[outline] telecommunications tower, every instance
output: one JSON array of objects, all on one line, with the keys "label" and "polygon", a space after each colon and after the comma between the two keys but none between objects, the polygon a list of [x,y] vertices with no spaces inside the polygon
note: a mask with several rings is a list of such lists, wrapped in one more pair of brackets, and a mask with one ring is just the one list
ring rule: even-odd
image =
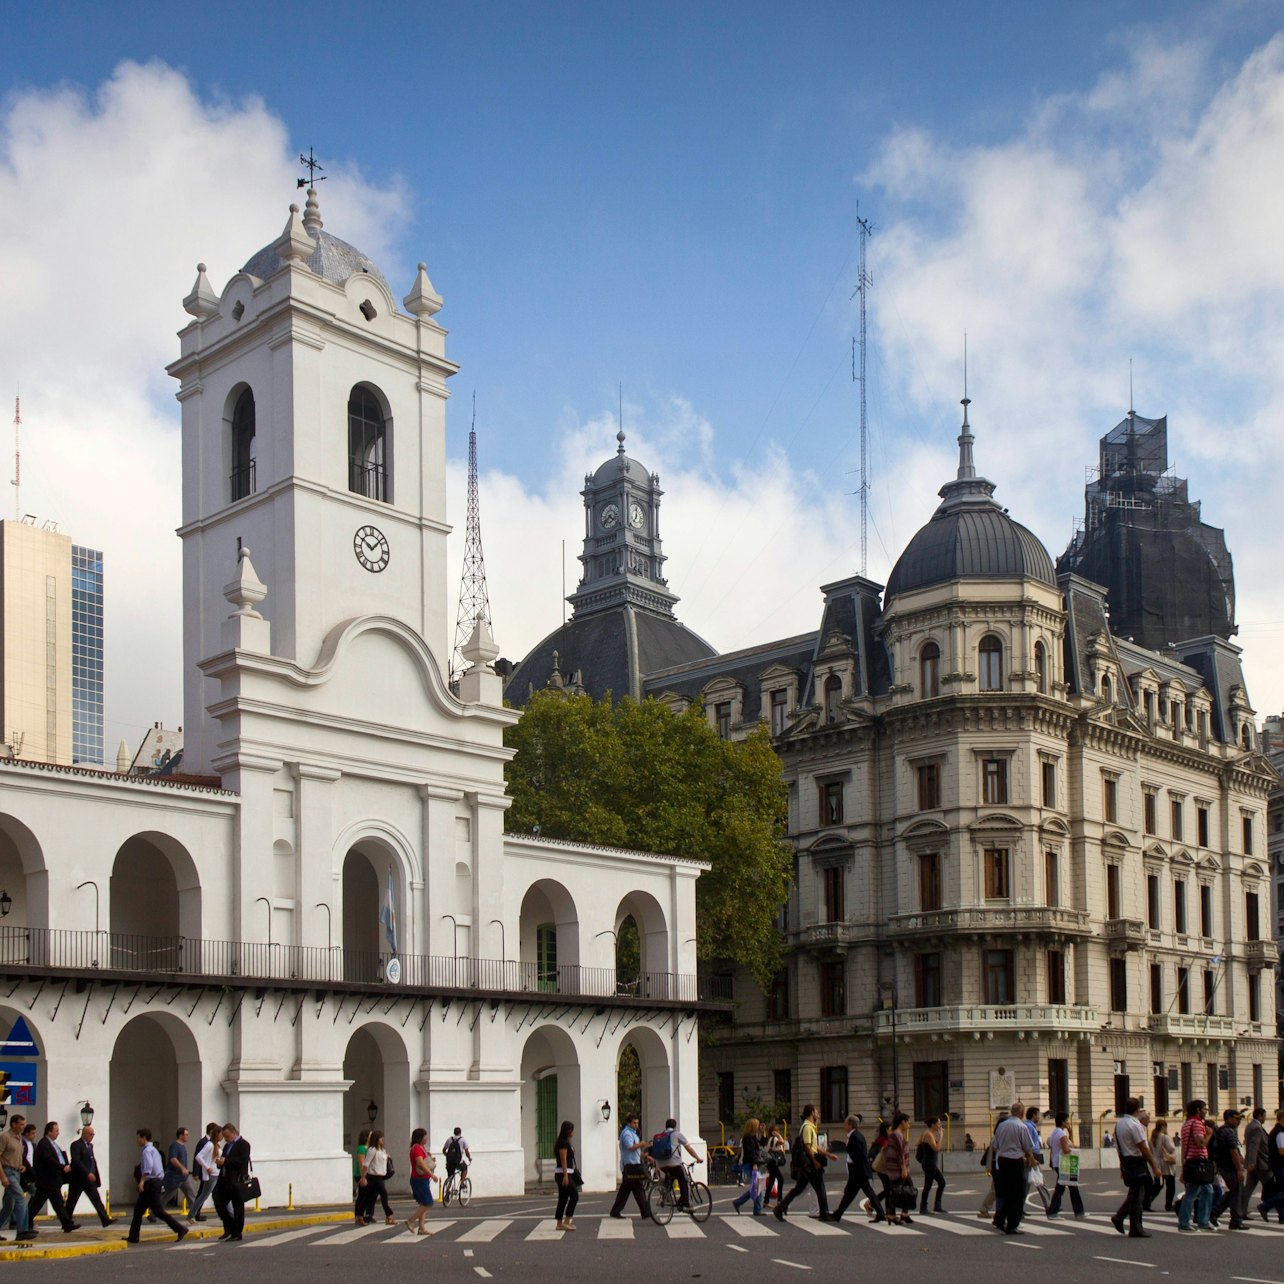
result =
[{"label": "telecommunications tower", "polygon": [[484,621],[488,629],[492,627],[480,530],[479,496],[474,393],[473,404],[473,419],[469,437],[466,536],[454,648],[451,663],[451,682],[455,683],[470,666],[463,658],[462,649],[468,642],[479,619]]},{"label": "telecommunications tower", "polygon": [[863,577],[867,574],[867,551],[868,497],[869,491],[866,380],[867,334],[867,293],[873,282],[866,265],[867,242],[873,231],[871,223],[865,218],[858,216],[859,241],[859,270],[857,292],[859,299],[858,373],[854,370],[859,386],[860,446],[860,485],[861,545],[860,572]]}]

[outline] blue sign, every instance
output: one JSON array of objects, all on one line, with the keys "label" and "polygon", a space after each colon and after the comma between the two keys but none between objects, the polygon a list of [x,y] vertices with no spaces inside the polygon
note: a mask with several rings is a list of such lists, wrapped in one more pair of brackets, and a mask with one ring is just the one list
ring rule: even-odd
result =
[{"label": "blue sign", "polygon": [[6,1104],[10,1107],[17,1106],[35,1107],[38,1103],[37,1066],[35,1062],[0,1061],[0,1072],[7,1073],[8,1100]]},{"label": "blue sign", "polygon": [[38,1053],[34,1038],[24,1018],[19,1016],[14,1023],[9,1033],[0,1044],[0,1057],[36,1057]]}]

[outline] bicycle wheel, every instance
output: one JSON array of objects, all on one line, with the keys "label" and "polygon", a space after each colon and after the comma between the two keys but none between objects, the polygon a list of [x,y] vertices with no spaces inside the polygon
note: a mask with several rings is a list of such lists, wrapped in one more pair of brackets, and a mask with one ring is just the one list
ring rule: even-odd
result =
[{"label": "bicycle wheel", "polygon": [[443,1208],[448,1207],[455,1192],[455,1180],[453,1176],[444,1182],[441,1189],[441,1201]]},{"label": "bicycle wheel", "polygon": [[459,1184],[457,1194],[458,1203],[461,1208],[467,1206],[471,1197],[471,1180],[465,1176]]},{"label": "bicycle wheel", "polygon": [[648,1206],[652,1219],[659,1225],[666,1225],[672,1220],[674,1209],[674,1204],[662,1182],[658,1182],[651,1187],[648,1196]]},{"label": "bicycle wheel", "polygon": [[712,1197],[708,1186],[702,1182],[692,1181],[690,1185],[690,1203],[688,1211],[693,1221],[700,1223],[707,1221],[711,1214],[712,1208]]}]

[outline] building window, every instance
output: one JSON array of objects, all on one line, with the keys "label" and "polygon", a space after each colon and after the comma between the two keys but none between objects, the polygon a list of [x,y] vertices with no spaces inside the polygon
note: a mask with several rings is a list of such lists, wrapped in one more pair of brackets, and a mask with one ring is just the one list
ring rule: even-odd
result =
[{"label": "building window", "polygon": [[1170,813],[1171,835],[1173,840],[1179,842],[1183,840],[1183,801],[1175,798],[1170,801]]},{"label": "building window", "polygon": [[918,807],[919,811],[937,809],[940,805],[940,768],[938,763],[921,764],[917,769]]},{"label": "building window", "polygon": [[983,854],[984,868],[985,896],[987,900],[1006,900],[1010,898],[1010,871],[1009,854],[1006,848],[986,848]]},{"label": "building window", "polygon": [[1112,920],[1120,919],[1121,914],[1121,873],[1119,865],[1109,862],[1106,867],[1107,901],[1107,919]]},{"label": "building window", "polygon": [[979,662],[979,689],[983,691],[997,691],[1005,689],[1002,677],[1003,647],[1001,640],[993,635],[988,635],[980,641],[978,656]]},{"label": "building window", "polygon": [[1108,704],[1113,703],[1113,693],[1111,680],[1109,676],[1103,676],[1101,680],[1101,692],[1103,701]]},{"label": "building window", "polygon": [[1046,958],[1048,987],[1048,1003],[1055,1006],[1065,1005],[1066,1001],[1065,966],[1065,957],[1061,951],[1048,951]]},{"label": "building window", "polygon": [[234,502],[254,494],[256,489],[256,425],[254,397],[250,389],[246,388],[240,394],[235,404],[232,420],[232,468],[230,480],[230,500]]},{"label": "building window", "polygon": [[1204,883],[1200,885],[1200,900],[1201,934],[1205,937],[1213,937],[1213,919],[1212,888],[1210,884]]},{"label": "building window", "polygon": [[989,758],[982,761],[982,802],[988,805],[1002,805],[1008,802],[1007,760],[999,758]]},{"label": "building window", "polygon": [[1048,1073],[1048,1113],[1054,1116],[1058,1113],[1070,1113],[1070,1104],[1068,1060],[1063,1058],[1049,1058],[1047,1063]]},{"label": "building window", "polygon": [[1045,849],[1045,904],[1050,907],[1059,907],[1061,903],[1061,896],[1059,872],[1059,855],[1055,850]]},{"label": "building window", "polygon": [[718,1122],[724,1124],[733,1124],[735,1117],[735,1100],[734,1071],[719,1071],[717,1076]]},{"label": "building window", "polygon": [[362,384],[352,389],[348,405],[349,441],[349,490],[371,499],[390,503],[392,497],[391,474],[391,457],[388,426],[379,403],[373,392]]},{"label": "building window", "polygon": [[1057,805],[1056,772],[1056,763],[1049,761],[1043,761],[1041,765],[1042,803],[1045,808],[1055,809]]},{"label": "building window", "polygon": [[942,1006],[942,983],[941,955],[938,951],[916,955],[915,962],[916,1006],[922,1008],[933,1008]]},{"label": "building window", "polygon": [[1250,941],[1260,940],[1259,895],[1255,892],[1248,892],[1245,896],[1245,913],[1246,939]]},{"label": "building window", "polygon": [[841,922],[845,918],[844,895],[844,872],[840,866],[829,866],[822,871],[823,896],[826,922]]},{"label": "building window", "polygon": [[1178,966],[1177,971],[1177,1005],[1179,1013],[1186,1014],[1190,1012],[1189,968]]},{"label": "building window", "polygon": [[1118,780],[1108,776],[1104,781],[1104,817],[1107,823],[1118,823]]},{"label": "building window", "polygon": [[940,853],[932,852],[919,855],[919,877],[920,909],[925,912],[937,911],[941,908],[942,897]]},{"label": "building window", "polygon": [[1042,642],[1036,642],[1034,649],[1034,663],[1037,691],[1041,694],[1047,694],[1048,688],[1046,650]]},{"label": "building window", "polygon": [[557,942],[557,925],[550,923],[544,923],[536,926],[537,987],[540,992],[555,992],[558,987]]},{"label": "building window", "polygon": [[1162,1013],[1164,1009],[1163,1002],[1163,990],[1162,979],[1163,973],[1162,964],[1152,963],[1150,967],[1150,1013]]},{"label": "building window", "polygon": [[1261,998],[1260,973],[1251,973],[1248,978],[1249,1020],[1256,1023],[1261,1021]]},{"label": "building window", "polygon": [[731,735],[731,702],[722,702],[715,705],[715,725],[717,734],[720,739],[729,740]]},{"label": "building window", "polygon": [[820,966],[820,985],[821,1015],[825,1017],[844,1016],[846,1011],[845,996],[845,961],[825,961]]},{"label": "building window", "polygon": [[1174,917],[1175,931],[1180,935],[1185,935],[1188,931],[1187,898],[1187,885],[1184,879],[1176,879],[1173,886],[1174,890]]},{"label": "building window", "polygon": [[986,1001],[987,1005],[1008,1005],[1015,1002],[1014,968],[1014,956],[1011,950],[985,950],[985,981]]},{"label": "building window", "polygon": [[1153,1087],[1154,1091],[1154,1107],[1157,1115],[1161,1117],[1169,1113],[1169,1079],[1166,1073],[1162,1062],[1152,1062]]},{"label": "building window", "polygon": [[925,699],[939,696],[940,692],[940,647],[934,642],[929,641],[923,647],[920,653],[920,685],[921,697]]},{"label": "building window", "polygon": [[823,692],[824,696],[824,715],[826,723],[833,723],[838,720],[839,712],[839,705],[842,694],[842,685],[841,678],[836,674],[830,674],[825,680]]},{"label": "building window", "polygon": [[788,693],[784,688],[771,691],[770,699],[771,733],[774,737],[783,735],[786,727],[787,705]]},{"label": "building window", "polygon": [[1197,838],[1199,846],[1205,848],[1209,847],[1210,823],[1210,809],[1206,806],[1198,806],[1197,811]]},{"label": "building window", "polygon": [[947,1061],[914,1062],[913,1077],[915,1118],[923,1119],[933,1115],[941,1119],[949,1114],[949,1074]]},{"label": "building window", "polygon": [[773,1070],[773,1093],[777,1108],[781,1110],[784,1118],[788,1121],[792,1112],[792,1069],[786,1068]]},{"label": "building window", "polygon": [[1205,969],[1203,973],[1204,1013],[1212,1015],[1215,1011],[1215,977],[1212,969]]},{"label": "building window", "polygon": [[820,1110],[822,1121],[841,1121],[846,1118],[848,1111],[848,1072],[846,1067],[822,1067],[821,1072]]},{"label": "building window", "polygon": [[1110,962],[1110,996],[1111,1010],[1115,1012],[1127,1012],[1127,970],[1126,959],[1122,957],[1111,957]]},{"label": "building window", "polygon": [[789,974],[787,969],[782,969],[774,975],[767,996],[767,1019],[773,1021],[784,1020],[789,1017]]},{"label": "building window", "polygon": [[1157,831],[1157,794],[1153,789],[1145,788],[1143,792],[1143,812],[1144,832],[1148,835],[1155,835]]},{"label": "building window", "polygon": [[1147,919],[1148,927],[1152,930],[1157,931],[1161,928],[1159,876],[1151,873],[1147,878]]},{"label": "building window", "polygon": [[1253,817],[1245,814],[1242,818],[1242,849],[1244,855],[1252,855],[1254,842],[1253,825]]},{"label": "building window", "polygon": [[821,825],[831,826],[843,823],[843,786],[841,781],[826,781],[820,783]]}]

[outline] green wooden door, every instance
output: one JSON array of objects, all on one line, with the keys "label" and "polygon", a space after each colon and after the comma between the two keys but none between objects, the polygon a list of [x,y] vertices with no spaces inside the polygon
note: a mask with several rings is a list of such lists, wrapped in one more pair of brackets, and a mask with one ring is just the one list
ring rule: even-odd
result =
[{"label": "green wooden door", "polygon": [[557,929],[555,924],[539,924],[536,930],[537,938],[537,988],[542,992],[555,992],[557,988]]},{"label": "green wooden door", "polygon": [[536,1083],[536,1159],[553,1159],[555,1145],[559,1129],[557,1114],[558,1108],[558,1079],[556,1075],[548,1075]]}]

